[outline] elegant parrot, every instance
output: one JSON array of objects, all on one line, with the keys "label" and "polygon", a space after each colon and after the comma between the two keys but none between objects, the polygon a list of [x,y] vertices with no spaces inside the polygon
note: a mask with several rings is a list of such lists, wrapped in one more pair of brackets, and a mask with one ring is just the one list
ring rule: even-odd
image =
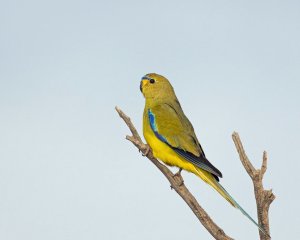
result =
[{"label": "elegant parrot", "polygon": [[233,206],[238,209],[264,233],[267,234],[261,226],[244,210],[222,186],[218,179],[222,177],[222,173],[207,159],[201,146],[195,134],[194,129],[191,123],[185,115],[176,96],[173,88],[169,81],[164,77],[154,73],[150,73],[143,77],[140,84],[140,89],[145,98],[145,105],[143,117],[143,133],[147,143],[151,147],[154,156],[170,166],[175,166],[179,168],[195,174],[212,187]]}]

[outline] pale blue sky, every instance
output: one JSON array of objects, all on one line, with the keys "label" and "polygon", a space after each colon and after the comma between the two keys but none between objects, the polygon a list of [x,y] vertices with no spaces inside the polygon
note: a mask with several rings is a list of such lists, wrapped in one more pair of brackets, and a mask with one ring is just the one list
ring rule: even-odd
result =
[{"label": "pale blue sky", "polygon": [[[265,186],[273,189],[277,197],[270,210],[271,239],[300,239],[299,175],[300,95],[300,1],[66,1],[11,1],[0,2],[0,240],[48,240],[125,239],[132,240],[173,239],[212,239],[158,171],[123,137],[130,132],[113,109],[117,105],[127,113],[141,132],[144,100],[139,90],[139,80],[145,73],[156,72],[165,75],[172,83],[184,110],[192,123],[207,156],[223,173],[224,177],[221,182],[243,207],[255,218],[256,212],[251,183],[240,162],[231,138],[232,131],[239,132],[249,156],[256,166],[260,166],[263,149],[269,153],[269,167],[265,177]],[[209,214],[234,239],[258,239],[256,227],[198,178],[183,172],[186,184]]]}]

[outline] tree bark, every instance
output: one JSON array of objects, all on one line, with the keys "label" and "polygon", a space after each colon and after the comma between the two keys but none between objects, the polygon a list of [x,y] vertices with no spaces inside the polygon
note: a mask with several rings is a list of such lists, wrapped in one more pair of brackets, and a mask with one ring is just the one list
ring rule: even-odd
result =
[{"label": "tree bark", "polygon": [[270,235],[269,218],[269,213],[268,215],[270,205],[276,197],[272,192],[272,190],[265,190],[263,186],[263,177],[267,169],[267,152],[264,150],[263,155],[262,164],[260,169],[255,169],[252,164],[248,158],[246,154],[239,136],[237,132],[233,132],[232,137],[239,155],[241,161],[246,171],[252,180],[254,189],[255,197],[256,201],[257,209],[258,222],[269,235],[269,237],[260,231],[259,232],[260,236],[260,240],[267,240],[271,239]]}]

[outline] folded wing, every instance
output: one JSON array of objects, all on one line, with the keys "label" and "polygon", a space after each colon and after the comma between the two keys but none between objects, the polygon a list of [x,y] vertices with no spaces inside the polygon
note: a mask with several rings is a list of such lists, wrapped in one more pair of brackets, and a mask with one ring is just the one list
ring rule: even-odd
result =
[{"label": "folded wing", "polygon": [[189,162],[200,168],[209,172],[213,174],[218,181],[218,177],[222,177],[222,173],[207,160],[199,142],[194,132],[192,125],[184,114],[178,102],[172,104],[168,103],[159,105],[152,108],[148,110],[148,115],[151,128],[155,134],[157,138],[167,144],[179,155]]}]

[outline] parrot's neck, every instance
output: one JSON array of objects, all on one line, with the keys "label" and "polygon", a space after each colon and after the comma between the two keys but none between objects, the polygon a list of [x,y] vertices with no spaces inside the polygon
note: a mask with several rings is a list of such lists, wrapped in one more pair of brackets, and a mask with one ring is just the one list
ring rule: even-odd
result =
[{"label": "parrot's neck", "polygon": [[167,104],[172,105],[177,102],[178,102],[177,98],[175,95],[173,96],[160,97],[152,98],[145,98],[146,102],[145,100],[145,106],[148,108],[152,108],[159,105],[163,104]]}]

